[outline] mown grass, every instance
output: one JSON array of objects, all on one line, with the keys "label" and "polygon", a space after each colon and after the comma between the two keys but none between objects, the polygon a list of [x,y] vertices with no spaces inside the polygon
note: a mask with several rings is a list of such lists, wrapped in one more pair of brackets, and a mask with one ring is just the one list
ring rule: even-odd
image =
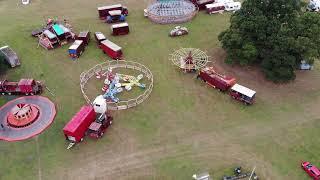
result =
[{"label": "mown grass", "polygon": [[[319,89],[314,89],[302,94],[297,98],[283,96],[276,104],[258,96],[256,105],[249,107],[243,106],[226,95],[211,89],[195,79],[193,75],[181,73],[168,61],[169,54],[182,47],[190,47],[199,48],[208,52],[220,46],[217,37],[220,32],[228,27],[229,14],[209,16],[202,12],[192,21],[185,24],[191,32],[188,36],[173,39],[168,37],[168,32],[175,25],[158,25],[152,23],[142,15],[142,10],[147,4],[138,4],[132,1],[127,2],[131,13],[128,17],[131,32],[129,36],[115,37],[110,36],[110,27],[97,19],[96,6],[104,3],[97,1],[35,1],[29,6],[23,7],[14,1],[4,0],[0,3],[0,43],[10,45],[20,55],[22,64],[19,68],[9,69],[3,77],[12,80],[17,80],[22,77],[30,77],[41,80],[54,92],[55,98],[46,91],[43,95],[50,97],[57,105],[58,113],[54,123],[50,128],[40,135],[38,141],[40,149],[39,155],[37,152],[35,139],[14,143],[0,142],[0,179],[36,179],[39,174],[39,157],[41,175],[43,179],[56,179],[60,173],[68,173],[73,167],[86,166],[77,164],[80,159],[90,152],[102,152],[106,149],[117,149],[120,140],[115,134],[117,130],[125,130],[134,138],[140,149],[146,149],[151,146],[176,145],[179,153],[188,152],[183,156],[176,156],[170,152],[164,158],[152,163],[155,169],[155,176],[143,178],[150,179],[189,179],[194,173],[206,170],[213,174],[215,178],[220,178],[223,174],[230,173],[230,169],[234,166],[248,161],[238,161],[228,157],[231,151],[225,152],[225,156],[216,158],[220,161],[212,161],[215,157],[215,147],[207,151],[214,151],[206,157],[201,156],[192,146],[176,144],[181,140],[187,139],[199,134],[207,134],[212,141],[216,138],[222,139],[224,143],[216,145],[240,144],[241,149],[235,149],[240,155],[249,152],[255,155],[267,164],[271,164],[272,169],[270,174],[281,179],[306,179],[305,173],[299,167],[299,160],[310,160],[319,166],[319,144],[318,132],[319,124],[314,109],[311,114],[303,113],[313,106],[319,105]],[[37,47],[36,39],[31,37],[30,33],[33,29],[41,26],[47,17],[68,18],[77,31],[88,29],[93,32],[100,31],[104,33],[113,41],[123,47],[125,58],[145,64],[154,73],[154,89],[149,99],[141,105],[133,109],[114,113],[116,120],[108,135],[98,141],[87,140],[70,151],[66,150],[66,143],[62,134],[62,128],[85,102],[80,92],[79,83],[79,76],[81,72],[86,70],[97,64],[110,59],[103,54],[92,41],[81,58],[74,62],[67,57],[67,46],[51,51],[47,51]],[[319,69],[314,70],[315,78],[319,79]],[[0,98],[0,104],[4,104],[7,98]],[[241,164],[250,169],[253,164]],[[298,119],[304,120],[300,124]],[[270,179],[267,175],[263,178]]]}]

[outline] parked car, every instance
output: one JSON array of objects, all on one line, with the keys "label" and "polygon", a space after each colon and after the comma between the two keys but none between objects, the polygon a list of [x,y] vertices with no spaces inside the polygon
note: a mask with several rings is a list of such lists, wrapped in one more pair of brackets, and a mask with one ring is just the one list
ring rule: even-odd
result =
[{"label": "parked car", "polygon": [[317,167],[313,165],[309,162],[305,161],[306,162],[302,162],[301,165],[301,166],[309,175],[311,177],[315,180],[320,180],[320,171]]},{"label": "parked car", "polygon": [[305,60],[301,61],[301,63],[299,67],[300,70],[312,70],[313,68],[313,66],[305,61],[303,61]]},{"label": "parked car", "polygon": [[188,29],[185,27],[177,26],[172,30],[170,31],[169,36],[174,37],[178,36],[187,35],[188,33]]}]

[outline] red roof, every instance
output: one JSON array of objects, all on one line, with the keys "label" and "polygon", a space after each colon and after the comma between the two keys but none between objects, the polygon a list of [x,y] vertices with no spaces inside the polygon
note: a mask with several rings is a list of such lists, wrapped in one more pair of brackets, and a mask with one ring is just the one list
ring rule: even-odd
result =
[{"label": "red roof", "polygon": [[95,112],[94,111],[93,107],[88,105],[89,106],[83,106],[77,114],[73,116],[73,118],[67,123],[63,129],[63,131],[67,131],[73,133],[80,127],[84,120],[85,121],[89,119],[87,118],[93,115],[91,114]]},{"label": "red roof", "polygon": [[18,84],[19,86],[24,85],[31,86],[34,80],[32,79],[21,79]]}]

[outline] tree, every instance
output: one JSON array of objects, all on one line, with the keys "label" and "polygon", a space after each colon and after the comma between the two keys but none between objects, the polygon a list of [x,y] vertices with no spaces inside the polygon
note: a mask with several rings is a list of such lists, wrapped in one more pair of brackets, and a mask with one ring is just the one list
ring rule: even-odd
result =
[{"label": "tree", "polygon": [[229,28],[220,34],[218,38],[227,53],[226,63],[237,63],[241,65],[259,64],[268,79],[277,82],[289,81],[295,78],[295,70],[302,60],[306,60],[311,64],[320,57],[320,14],[310,12],[304,13],[302,10],[303,3],[298,0],[245,0],[242,5],[241,9],[233,14],[230,19],[231,24]]}]

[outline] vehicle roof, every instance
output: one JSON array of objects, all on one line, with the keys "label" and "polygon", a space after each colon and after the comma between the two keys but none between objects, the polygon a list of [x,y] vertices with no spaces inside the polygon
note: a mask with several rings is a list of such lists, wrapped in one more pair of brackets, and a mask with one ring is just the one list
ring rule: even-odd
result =
[{"label": "vehicle roof", "polygon": [[112,42],[108,40],[105,40],[100,43],[102,44],[109,47],[110,48],[114,51],[118,51],[122,49],[121,47]]},{"label": "vehicle roof", "polygon": [[57,37],[55,34],[48,30],[46,30],[42,33],[45,34],[49,39],[53,39]]},{"label": "vehicle roof", "polygon": [[60,24],[59,23],[60,28],[66,33],[70,32],[70,29],[66,28],[64,25]]},{"label": "vehicle roof", "polygon": [[111,16],[120,15],[121,15],[122,11],[121,13],[121,10],[111,10],[113,11],[109,11],[109,13]]},{"label": "vehicle roof", "polygon": [[32,79],[21,79],[18,84],[19,86],[22,85],[32,85],[32,84],[34,80]]},{"label": "vehicle roof", "polygon": [[88,105],[84,106],[73,116],[73,117],[65,126],[63,129],[65,131],[67,131],[73,133],[77,130],[84,120],[86,120],[86,116],[87,118],[92,112],[93,111],[94,113],[94,110],[92,106]]},{"label": "vehicle roof", "polygon": [[104,6],[98,7],[98,10],[104,10],[109,9],[122,7],[122,5],[120,4],[116,4],[114,5]]},{"label": "vehicle roof", "polygon": [[75,40],[75,42],[68,48],[71,49],[75,50],[84,42],[82,40]]},{"label": "vehicle roof", "polygon": [[128,26],[128,23],[124,22],[125,23],[120,23],[112,25],[112,29],[117,28],[124,27]]},{"label": "vehicle roof", "polygon": [[88,35],[89,31],[83,31],[79,33],[79,37],[86,37]]},{"label": "vehicle roof", "polygon": [[98,123],[94,121],[94,122],[91,123],[89,127],[89,129],[95,131],[99,130],[99,128],[100,128],[102,124]]},{"label": "vehicle roof", "polygon": [[246,96],[251,98],[252,97],[256,94],[256,91],[254,91],[248,88],[238,84],[236,84],[230,88],[234,91],[238,92]]},{"label": "vehicle roof", "polygon": [[63,34],[64,34],[64,32],[62,28],[57,24],[55,24],[52,26],[57,35],[59,36]]},{"label": "vehicle roof", "polygon": [[224,6],[224,3],[213,3],[211,4],[206,4],[206,8],[210,8],[217,7]]},{"label": "vehicle roof", "polygon": [[95,32],[95,36],[96,34],[97,39],[101,40],[102,39],[106,39],[105,35],[103,33],[99,32]]}]

